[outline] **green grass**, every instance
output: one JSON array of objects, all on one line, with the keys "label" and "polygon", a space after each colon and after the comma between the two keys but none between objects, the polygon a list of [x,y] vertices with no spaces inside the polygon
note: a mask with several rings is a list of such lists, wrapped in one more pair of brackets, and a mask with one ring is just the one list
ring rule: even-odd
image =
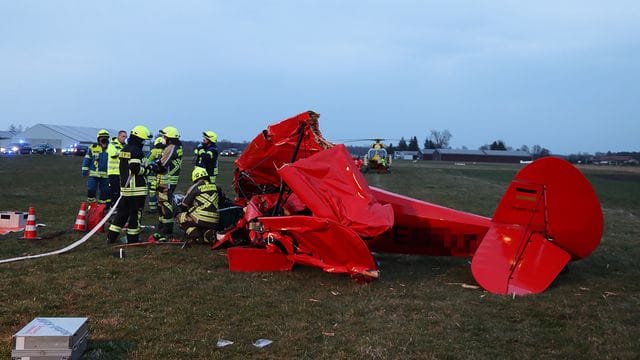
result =
[{"label": "green grass", "polygon": [[[116,259],[105,243],[105,234],[98,234],[68,254],[0,265],[0,358],[10,358],[10,336],[36,316],[89,316],[91,334],[86,359],[337,358],[418,358],[422,359],[495,358],[638,358],[640,354],[640,290],[637,260],[640,256],[640,183],[633,173],[587,169],[586,174],[593,184],[604,208],[605,233],[600,247],[589,258],[575,263],[543,294],[513,299],[463,287],[459,284],[475,284],[466,259],[379,254],[381,279],[369,284],[358,284],[346,277],[327,274],[313,268],[297,267],[291,272],[265,273],[229,273],[224,251],[212,251],[202,245],[183,250],[170,247],[129,248],[125,259]],[[81,201],[87,197],[78,157],[27,156],[18,158],[0,158],[0,210],[25,210],[31,205],[37,209],[37,222],[48,226],[37,230],[43,241],[18,240],[19,234],[0,236],[2,259],[61,248],[82,236],[71,231]],[[449,163],[395,162],[392,175],[366,174],[369,184],[432,202],[490,217],[518,165],[479,165],[457,166]],[[231,160],[222,159],[219,182],[231,194]],[[260,338],[272,339],[273,344],[261,350],[250,344]],[[220,337],[236,342],[220,350],[214,345]],[[155,226],[156,220],[146,214],[143,223]],[[186,189],[189,179],[184,175],[179,189]],[[185,175],[190,172],[191,163],[187,160]]]}]

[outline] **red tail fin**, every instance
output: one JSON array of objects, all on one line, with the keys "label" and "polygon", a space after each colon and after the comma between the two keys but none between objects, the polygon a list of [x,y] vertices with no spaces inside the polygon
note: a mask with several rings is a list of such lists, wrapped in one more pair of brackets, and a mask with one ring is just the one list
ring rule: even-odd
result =
[{"label": "red tail fin", "polygon": [[542,292],[548,287],[569,260],[587,257],[600,243],[603,227],[602,213],[599,202],[591,186],[586,179],[574,166],[563,160],[555,158],[544,158],[534,162],[521,170],[514,179],[497,208],[492,221],[492,226],[475,253],[472,263],[472,271],[479,284],[492,293],[521,295]]}]

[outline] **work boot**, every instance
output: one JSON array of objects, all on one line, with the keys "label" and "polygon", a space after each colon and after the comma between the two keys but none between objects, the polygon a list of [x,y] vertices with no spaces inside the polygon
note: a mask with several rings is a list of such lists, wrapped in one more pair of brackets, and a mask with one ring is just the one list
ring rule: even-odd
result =
[{"label": "work boot", "polygon": [[157,232],[152,235],[155,241],[159,242],[163,242],[167,241],[167,237],[158,232]]},{"label": "work boot", "polygon": [[205,231],[203,235],[203,242],[206,244],[213,244],[216,240],[216,234],[215,230],[211,229],[209,229]]},{"label": "work boot", "polygon": [[172,235],[173,233],[173,223],[164,223],[163,226],[162,230],[160,232],[164,235]]},{"label": "work boot", "polygon": [[138,243],[139,241],[139,235],[137,234],[133,235],[131,234],[127,234],[127,238],[126,236],[127,242],[125,242],[129,244],[132,243]]},{"label": "work boot", "polygon": [[108,231],[107,234],[107,243],[108,245],[116,243],[118,239],[119,233],[120,232],[112,231]]}]

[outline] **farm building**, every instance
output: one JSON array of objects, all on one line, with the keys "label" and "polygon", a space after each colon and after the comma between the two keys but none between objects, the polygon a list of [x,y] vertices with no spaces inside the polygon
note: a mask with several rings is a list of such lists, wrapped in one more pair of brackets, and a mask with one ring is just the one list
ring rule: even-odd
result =
[{"label": "farm building", "polygon": [[[76,144],[90,145],[96,141],[96,136],[100,128],[76,126],[69,126],[42,124],[37,124],[16,135],[12,138],[11,142],[18,142],[21,140],[32,145],[43,144],[48,144],[57,149],[63,149]],[[112,137],[117,135],[117,130],[111,129],[107,129]]]},{"label": "farm building", "polygon": [[532,155],[523,151],[509,151],[487,150],[471,150],[449,149],[426,149],[422,151],[424,160],[448,161],[463,162],[482,162],[505,163],[518,163],[522,161],[532,161]]},{"label": "farm building", "polygon": [[396,160],[413,160],[422,159],[422,155],[421,155],[420,151],[395,151],[393,154],[393,159]]},{"label": "farm building", "polygon": [[631,156],[613,155],[608,155],[606,156],[595,156],[593,159],[593,163],[599,165],[638,165],[639,162]]}]

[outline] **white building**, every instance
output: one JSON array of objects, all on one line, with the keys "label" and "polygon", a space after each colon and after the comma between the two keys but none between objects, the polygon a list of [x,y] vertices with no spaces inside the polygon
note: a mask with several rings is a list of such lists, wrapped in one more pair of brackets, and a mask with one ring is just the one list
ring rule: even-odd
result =
[{"label": "white building", "polygon": [[[97,132],[104,128],[100,128],[77,126],[67,126],[44,124],[36,124],[13,137],[10,142],[16,143],[22,141],[30,144],[33,146],[40,144],[48,144],[57,149],[64,149],[76,144],[89,145],[96,142]],[[111,137],[117,136],[117,130],[107,128]]]}]

